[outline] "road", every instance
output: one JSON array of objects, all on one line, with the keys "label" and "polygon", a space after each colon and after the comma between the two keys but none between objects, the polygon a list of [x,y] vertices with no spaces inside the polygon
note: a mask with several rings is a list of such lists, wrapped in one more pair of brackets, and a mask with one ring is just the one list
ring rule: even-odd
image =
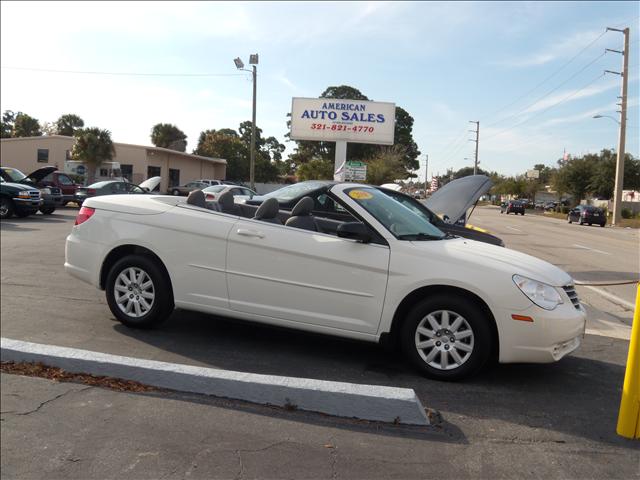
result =
[{"label": "road", "polygon": [[[425,432],[356,423],[303,412],[286,412],[234,402],[172,395],[150,396],[112,392],[92,387],[81,392],[49,381],[2,375],[2,477],[59,478],[94,478],[187,477],[193,475],[192,461],[200,465],[199,476],[231,478],[244,471],[249,476],[279,478],[413,478],[425,476],[473,477],[640,478],[638,447],[614,434],[627,350],[630,310],[584,288],[579,289],[589,312],[589,331],[579,351],[553,365],[505,365],[492,368],[464,384],[436,382],[418,376],[397,356],[374,345],[244,323],[192,312],[176,311],[165,325],[153,331],[131,331],[112,319],[102,292],[64,274],[64,242],[78,210],[69,207],[48,218],[39,216],[0,223],[1,260],[0,301],[2,335],[11,338],[151,359],[251,372],[413,388],[425,406],[439,411],[443,419]],[[565,268],[580,280],[629,278],[637,268],[637,231],[570,226],[549,218],[502,216],[489,207],[475,211],[471,220],[503,237],[509,247],[537,255]],[[627,289],[617,287],[606,290],[627,303],[633,300]],[[31,468],[29,458],[48,459],[40,470]],[[239,470],[239,451],[252,459]]]}]

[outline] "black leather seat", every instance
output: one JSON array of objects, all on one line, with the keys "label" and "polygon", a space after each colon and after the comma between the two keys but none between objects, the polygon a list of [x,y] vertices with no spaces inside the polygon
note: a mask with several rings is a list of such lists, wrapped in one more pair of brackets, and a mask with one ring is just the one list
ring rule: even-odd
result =
[{"label": "black leather seat", "polygon": [[283,225],[281,221],[278,217],[279,209],[279,204],[277,198],[269,198],[263,202],[258,209],[255,214],[254,219],[271,223]]},{"label": "black leather seat", "polygon": [[285,225],[291,227],[303,229],[311,231],[319,231],[318,227],[312,214],[314,206],[314,202],[311,197],[305,196],[294,206],[291,213],[291,217],[286,221]]},{"label": "black leather seat", "polygon": [[190,192],[187,198],[187,202],[185,203],[192,205],[203,208],[207,208],[206,200],[205,195],[201,190],[195,190]]},{"label": "black leather seat", "polygon": [[218,199],[219,210],[224,213],[235,215],[241,215],[241,211],[238,205],[236,205],[234,201],[234,197],[231,191],[227,191],[221,195]]}]

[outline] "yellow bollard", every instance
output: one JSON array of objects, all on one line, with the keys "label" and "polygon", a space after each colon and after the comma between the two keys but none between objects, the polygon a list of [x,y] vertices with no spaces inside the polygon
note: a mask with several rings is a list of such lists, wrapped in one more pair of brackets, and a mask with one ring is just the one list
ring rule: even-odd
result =
[{"label": "yellow bollard", "polygon": [[626,369],[622,395],[617,426],[617,433],[624,437],[632,439],[640,439],[640,284],[639,282],[636,297],[636,301]]}]

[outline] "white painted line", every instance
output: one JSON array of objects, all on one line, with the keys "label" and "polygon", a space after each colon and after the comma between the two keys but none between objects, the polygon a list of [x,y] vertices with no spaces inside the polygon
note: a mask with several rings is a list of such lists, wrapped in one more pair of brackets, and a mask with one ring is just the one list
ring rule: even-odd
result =
[{"label": "white painted line", "polygon": [[581,287],[586,288],[594,291],[603,297],[608,299],[615,303],[628,309],[634,312],[635,305],[632,303],[625,300],[602,289],[596,287],[590,286],[578,286]]},{"label": "white painted line", "polygon": [[509,226],[507,226],[505,227],[515,231],[520,232],[522,232],[522,230]]},{"label": "white painted line", "polygon": [[585,246],[577,244],[573,244],[573,246],[578,247],[576,248],[584,249],[598,253],[599,253],[607,255],[611,255],[611,253],[604,251],[600,251],[602,250],[595,249]]},{"label": "white painted line", "polygon": [[41,362],[46,365],[61,368],[69,372],[106,376],[136,381],[147,385],[179,391],[243,400],[261,404],[288,406],[294,405],[297,409],[324,413],[341,417],[419,425],[430,425],[425,410],[413,389],[358,384],[289,377],[254,374],[133,358],[90,351],[0,338],[0,354],[2,361],[27,362]]}]

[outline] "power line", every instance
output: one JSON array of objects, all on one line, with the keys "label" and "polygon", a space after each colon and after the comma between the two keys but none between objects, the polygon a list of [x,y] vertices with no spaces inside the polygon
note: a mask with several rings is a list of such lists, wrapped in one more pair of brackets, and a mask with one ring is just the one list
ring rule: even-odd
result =
[{"label": "power line", "polygon": [[569,65],[585,51],[589,48],[594,44],[608,32],[605,30],[576,54],[558,69],[548,76],[534,87],[518,97],[513,101],[487,116],[490,117],[502,111],[518,102],[519,100],[532,93],[549,80],[555,76],[561,71]]},{"label": "power line", "polygon": [[116,72],[94,71],[59,70],[55,69],[44,69],[36,68],[18,67],[2,66],[2,69],[39,72],[51,73],[74,74],[102,75],[117,76],[142,76],[165,77],[221,77],[244,76],[247,74],[239,73],[154,73],[132,72]]},{"label": "power line", "polygon": [[524,112],[541,101],[546,98],[553,93],[573,79],[592,65],[596,62],[601,58],[606,55],[606,51],[595,58],[584,66],[579,70],[542,96],[540,97],[532,103],[527,105],[521,109],[516,112],[501,119],[488,124],[487,126],[492,126],[502,122],[507,119],[515,117]]},{"label": "power line", "polygon": [[578,90],[573,92],[559,101],[555,103],[541,111],[512,126],[500,131],[493,134],[485,138],[485,140],[491,139],[530,121],[530,120],[539,116],[545,113],[551,109],[563,103],[584,90],[590,86],[598,80],[604,77],[606,73],[602,73],[602,74],[595,78]]}]

